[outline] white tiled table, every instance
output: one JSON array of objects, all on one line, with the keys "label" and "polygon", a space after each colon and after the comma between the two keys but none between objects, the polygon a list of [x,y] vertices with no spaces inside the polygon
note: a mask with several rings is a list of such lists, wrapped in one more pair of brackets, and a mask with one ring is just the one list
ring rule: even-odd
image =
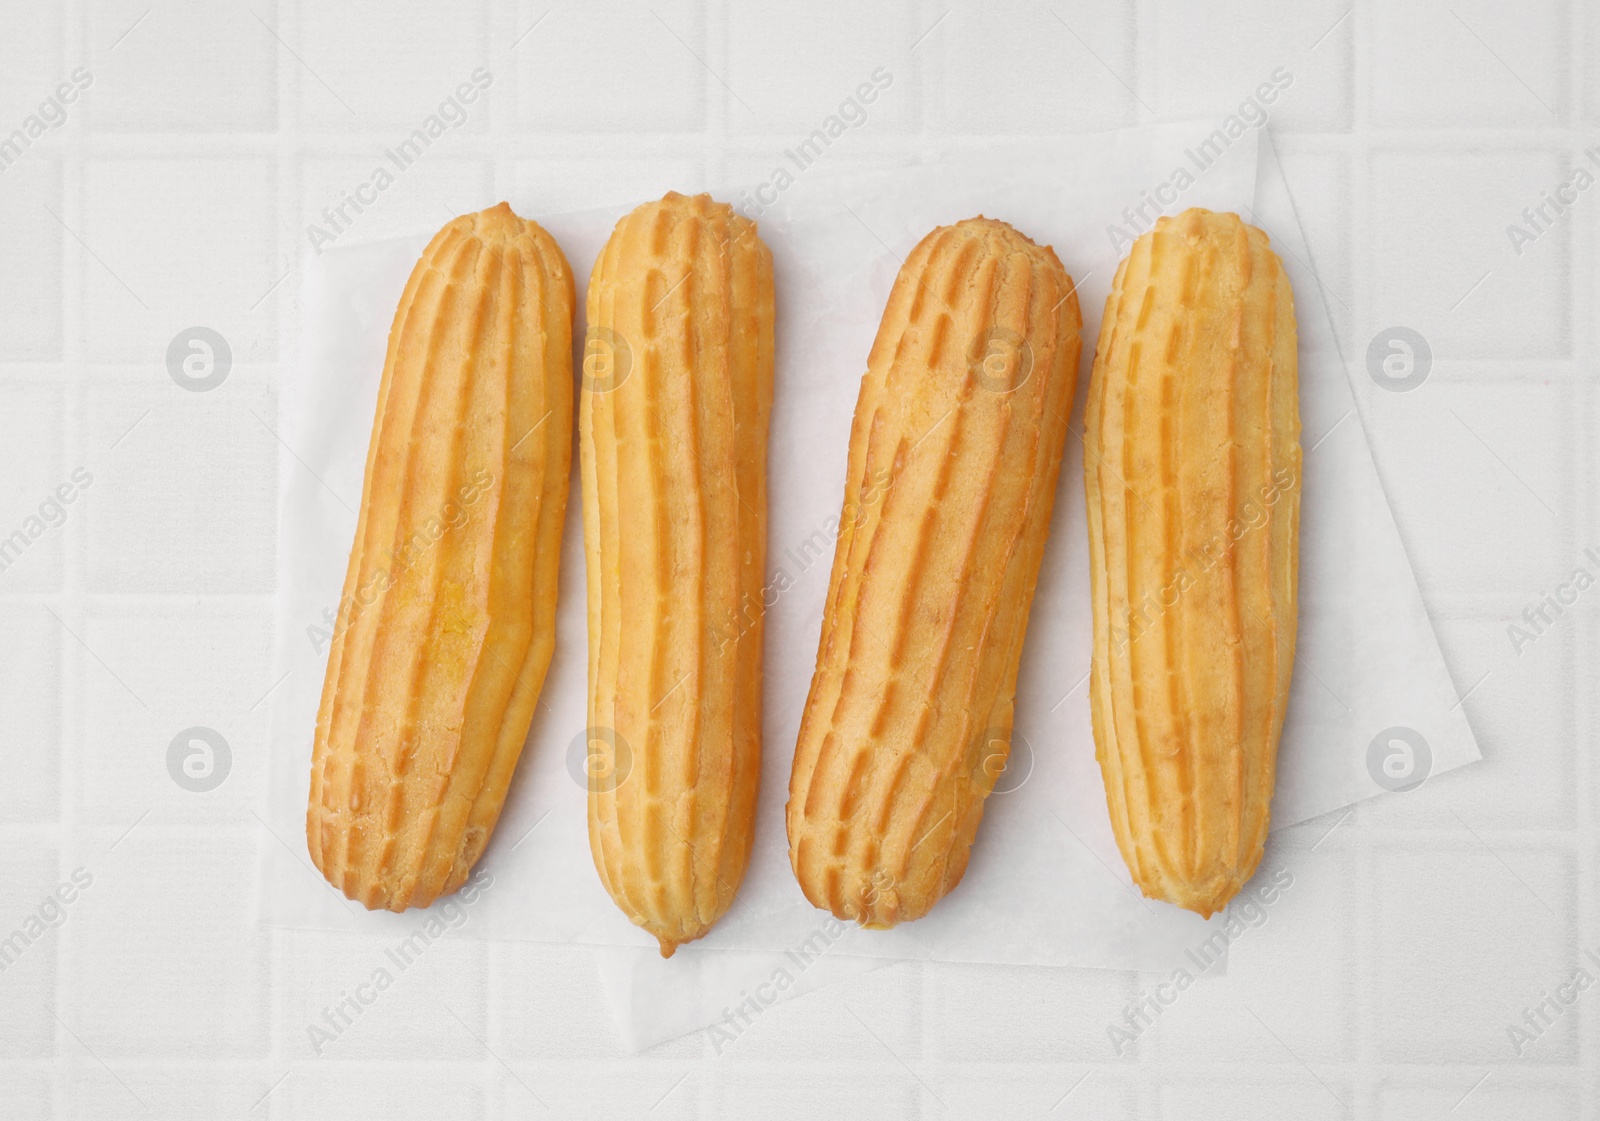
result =
[{"label": "white tiled table", "polygon": [[[717,0],[635,7],[484,0],[445,15],[424,4],[17,2],[0,7],[0,141],[79,65],[94,78],[55,127],[0,172],[0,536],[19,526],[80,466],[93,481],[0,578],[0,937],[81,866],[94,880],[0,977],[0,1117],[526,1117],[587,1117],[1579,1118],[1600,1114],[1592,989],[1518,1056],[1506,1028],[1573,974],[1599,940],[1592,724],[1600,592],[1589,593],[1519,654],[1506,628],[1600,544],[1594,515],[1598,184],[1518,256],[1505,230],[1600,142],[1600,11],[1591,3],[1410,2],[1056,4],[805,4],[787,12]],[[356,241],[418,231],[506,196],[532,215],[733,182],[755,182],[878,66],[895,84],[823,158],[838,171],[970,149],[994,134],[1037,136],[1223,113],[1280,65],[1294,76],[1271,121],[1406,545],[1486,759],[1479,765],[1274,838],[1297,883],[1232,954],[1227,980],[1193,987],[1119,1058],[1105,1033],[1149,979],[1112,973],[902,964],[772,1009],[723,1056],[697,1034],[632,1057],[621,1052],[587,950],[446,941],[317,1058],[305,1027],[373,969],[377,940],[259,928],[255,851],[279,843],[258,824],[269,691],[278,449],[275,385],[293,356],[305,231],[479,65],[494,75],[489,92],[342,235]],[[1395,323],[1422,331],[1436,354],[1431,378],[1411,394],[1387,393],[1365,375],[1368,341]],[[234,755],[228,781],[205,795],[182,790],[167,773],[167,743],[192,725],[220,730]],[[168,342],[194,324],[221,332],[235,363],[219,389],[187,393],[167,375]]]}]

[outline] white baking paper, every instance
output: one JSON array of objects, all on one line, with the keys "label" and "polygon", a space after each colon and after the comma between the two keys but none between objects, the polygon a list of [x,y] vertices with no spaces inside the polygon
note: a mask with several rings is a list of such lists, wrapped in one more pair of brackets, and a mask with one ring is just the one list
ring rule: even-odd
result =
[{"label": "white baking paper", "polygon": [[[1423,734],[1433,758],[1409,757],[1415,773],[1385,776],[1391,787],[1477,759],[1478,751],[1443,663],[1368,451],[1327,309],[1328,296],[1318,279],[1277,158],[1266,136],[1262,136],[1255,203],[1246,216],[1269,231],[1295,286],[1301,341],[1300,366],[1307,490],[1303,528],[1301,646],[1291,717],[1284,736],[1273,828],[1281,828],[1380,792],[1367,767],[1371,742],[1366,730],[1392,721]],[[862,973],[883,960],[834,954],[680,950],[688,968],[680,974],[648,949],[608,947],[594,951],[623,1041],[636,1051],[706,1026],[717,1053],[734,1047],[767,1005]],[[1400,748],[1381,740],[1375,763],[1399,771],[1408,758]],[[1085,830],[1096,851],[1116,867],[1105,828]],[[1205,979],[1225,971],[1225,959],[1205,971]],[[1362,659],[1372,659],[1369,676],[1358,673]],[[1328,659],[1344,643],[1349,654]],[[1060,499],[1077,502],[1077,490]],[[1315,586],[1320,602],[1306,598]],[[1081,532],[1081,508],[1073,519]]]},{"label": "white baking paper", "polygon": [[[1207,931],[1197,916],[1142,899],[1127,879],[1111,835],[1090,734],[1085,686],[1090,640],[1080,442],[1071,438],[1020,676],[1013,767],[991,798],[964,882],[926,918],[888,932],[828,932],[824,965],[811,955],[828,918],[804,901],[788,867],[782,810],[794,739],[814,660],[832,547],[813,560],[800,547],[838,515],[852,409],[866,355],[899,262],[926,230],[982,211],[1052,245],[1078,282],[1085,321],[1085,378],[1109,282],[1128,235],[1147,227],[1159,200],[1169,212],[1196,205],[1257,215],[1285,247],[1302,320],[1302,411],[1306,441],[1300,653],[1282,751],[1274,825],[1285,826],[1381,792],[1366,763],[1374,734],[1397,725],[1417,730],[1429,745],[1434,773],[1478,758],[1393,525],[1332,339],[1281,185],[1256,199],[1257,133],[1246,133],[1213,160],[1200,146],[1215,124],[1183,123],[1061,140],[1051,151],[1002,146],[945,163],[852,179],[802,178],[759,219],[775,260],[779,302],[777,387],[770,448],[769,577],[782,565],[792,583],[767,612],[763,787],[753,859],[735,905],[708,937],[669,962],[649,961],[655,943],[627,922],[600,887],[587,850],[585,791],[569,769],[569,747],[583,730],[586,626],[576,478],[564,544],[557,649],[514,786],[483,866],[494,877],[463,930],[488,938],[592,943],[624,948],[600,955],[614,1000],[637,1017],[624,1033],[636,1044],[686,1029],[684,1017],[637,1020],[667,1005],[691,968],[701,977],[703,1008],[721,1010],[714,991],[766,979],[773,961],[798,951],[812,985],[857,956],[1166,970]],[[265,846],[262,915],[274,926],[411,930],[419,917],[366,913],[326,886],[305,857],[302,835],[311,735],[331,624],[354,526],[371,416],[392,309],[427,235],[327,251],[307,268],[300,361],[284,393],[280,569],[271,797],[264,818],[281,843]],[[581,284],[622,207],[541,219],[566,250]],[[745,972],[708,958],[717,949],[744,952]]]}]

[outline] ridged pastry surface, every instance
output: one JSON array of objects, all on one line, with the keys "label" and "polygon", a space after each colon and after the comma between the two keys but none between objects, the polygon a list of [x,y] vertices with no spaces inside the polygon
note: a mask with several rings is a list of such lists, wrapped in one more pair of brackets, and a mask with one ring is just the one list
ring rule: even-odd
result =
[{"label": "ridged pastry surface", "polygon": [[594,267],[587,297],[588,333],[579,420],[589,623],[589,834],[595,866],[607,891],[629,919],[658,939],[663,956],[704,935],[732,903],[749,859],[760,768],[763,585],[765,577],[767,431],[773,391],[775,309],[771,255],[753,224],[709,197],[671,194],[637,208],[619,222]]},{"label": "ridged pastry surface", "polygon": [[1277,752],[1294,662],[1301,465],[1297,383],[1297,336],[1291,285],[1265,234],[1232,214],[1193,209],[1159,223],[1135,242],[1116,274],[1100,333],[1085,419],[1085,468],[1094,628],[1090,695],[1094,735],[1114,833],[1131,876],[1146,895],[1207,915],[1223,908],[1257,869],[1267,834]]},{"label": "ridged pastry surface", "polygon": [[410,276],[393,320],[367,461],[363,495],[316,724],[307,823],[310,857],[333,885],[367,907],[396,910],[425,905],[462,885],[495,827],[552,652],[558,564],[571,461],[573,279],[561,250],[544,230],[502,205],[452,220],[432,239]]},{"label": "ridged pastry surface", "polygon": [[1049,527],[1080,352],[1081,319],[1073,283],[1054,254],[1004,223],[978,217],[930,232],[907,257],[893,286],[862,382],[852,428],[843,508],[815,670],[796,746],[787,810],[791,864],[809,901],[869,929],[919,918],[960,881],[985,805],[1009,750],[1017,673],[1033,591]]}]

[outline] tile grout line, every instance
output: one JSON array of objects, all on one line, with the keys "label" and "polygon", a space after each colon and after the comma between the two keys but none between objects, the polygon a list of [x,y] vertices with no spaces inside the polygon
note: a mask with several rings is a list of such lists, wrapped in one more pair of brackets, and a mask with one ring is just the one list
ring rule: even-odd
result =
[{"label": "tile grout line", "polygon": [[[298,361],[297,310],[300,294],[298,239],[292,235],[300,220],[304,162],[299,151],[301,104],[296,63],[275,45],[273,82],[275,183],[279,212],[275,238],[289,237],[286,266],[292,275],[269,298],[277,323],[273,368],[265,380],[271,386],[274,422],[278,421],[279,391],[285,362]],[[276,978],[289,975],[290,932],[267,928],[263,962],[268,988],[265,1011],[267,1040],[265,1080],[271,1088],[252,1111],[250,1121],[265,1121],[283,1115],[284,1104],[293,1098],[293,1060],[286,1051],[287,1021]],[[281,33],[294,42],[302,41],[303,4],[288,0],[276,0],[275,21]],[[273,586],[280,580],[277,556],[281,494],[282,451],[273,449]],[[264,877],[261,838],[251,831],[258,852],[254,870],[258,908]],[[255,801],[266,811],[273,783],[268,775]],[[270,751],[272,720],[268,711],[266,740]],[[291,1082],[287,1095],[281,1083]]]},{"label": "tile grout line", "polygon": [[[57,874],[65,880],[76,849],[78,791],[75,782],[84,748],[83,655],[56,627],[61,676],[58,682],[58,803]],[[64,452],[62,464],[82,455],[85,444],[85,412],[82,292],[84,277],[81,251],[75,252],[64,231],[57,231],[63,248],[61,298],[58,320],[61,332],[60,362],[66,367],[61,401]],[[58,167],[59,204],[81,230],[83,203],[84,126],[93,123],[92,111],[66,139],[65,154]],[[58,587],[62,612],[81,627],[83,569],[87,562],[87,529],[81,516],[73,525],[74,532],[62,548],[63,577]],[[78,931],[63,931],[54,948],[54,1007],[71,1015],[73,949]],[[54,1033],[52,1090],[58,1110],[64,1103],[61,1078],[78,1064],[76,1055],[71,1052],[65,1024],[58,1016],[53,1024]],[[68,44],[76,43],[76,54],[88,63],[86,0],[79,0],[64,9],[63,55],[69,54]]]},{"label": "tile grout line", "polygon": [[[1568,712],[1572,714],[1576,792],[1576,849],[1572,863],[1577,876],[1572,922],[1574,959],[1581,962],[1584,934],[1596,914],[1596,892],[1591,878],[1595,871],[1596,812],[1594,782],[1596,769],[1588,753],[1580,749],[1585,729],[1592,729],[1597,696],[1594,684],[1579,668],[1595,665],[1597,648],[1592,610],[1588,627],[1575,627],[1563,640],[1567,648],[1565,692]],[[1568,471],[1578,545],[1594,540],[1600,524],[1582,496],[1595,494],[1600,474],[1600,458],[1590,440],[1572,439]],[[1568,243],[1569,297],[1569,328],[1590,318],[1577,312],[1585,295],[1591,305],[1595,295],[1595,276],[1592,255],[1581,252],[1582,245],[1594,245],[1600,226],[1586,210],[1569,227]],[[1578,437],[1600,403],[1593,381],[1581,380],[1572,384],[1568,422],[1572,436]],[[1592,1017],[1579,1016],[1574,1030],[1577,1067],[1590,1068],[1600,1037]],[[1579,1117],[1593,1112],[1595,1090],[1590,1077],[1582,1077],[1576,1090]],[[1593,360],[1594,330],[1591,322],[1582,337],[1569,339],[1574,356],[1584,355]],[[1581,119],[1582,91],[1575,81],[1568,88],[1569,110],[1574,121]],[[1569,63],[1576,68],[1578,50],[1569,46]],[[1590,17],[1591,26],[1600,25],[1600,18]],[[1577,36],[1568,34],[1569,45]]]}]

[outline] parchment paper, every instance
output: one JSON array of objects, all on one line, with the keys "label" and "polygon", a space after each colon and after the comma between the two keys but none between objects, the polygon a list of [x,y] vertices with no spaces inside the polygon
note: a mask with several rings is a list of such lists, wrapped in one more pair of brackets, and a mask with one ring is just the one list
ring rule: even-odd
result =
[{"label": "parchment paper", "polygon": [[[737,903],[707,938],[670,962],[650,962],[654,942],[627,922],[600,887],[587,850],[585,792],[569,766],[570,746],[583,729],[586,626],[576,475],[564,542],[557,649],[504,816],[481,866],[493,875],[462,935],[638,948],[599,954],[617,1005],[646,1017],[623,1026],[635,1045],[687,1029],[680,1014],[652,1017],[691,968],[736,999],[735,981],[769,976],[766,956],[811,946],[829,917],[806,904],[788,868],[782,811],[794,739],[814,660],[832,547],[813,559],[802,546],[839,514],[850,420],[866,355],[899,262],[926,230],[982,211],[1052,245],[1079,284],[1086,338],[1074,430],[1109,280],[1126,246],[1110,227],[1137,234],[1155,213],[1199,205],[1251,215],[1273,235],[1294,282],[1302,332],[1301,397],[1306,448],[1299,655],[1281,755],[1273,826],[1284,827],[1383,791],[1368,765],[1369,745],[1379,731],[1401,725],[1426,738],[1432,774],[1478,758],[1382,492],[1280,175],[1268,175],[1257,197],[1257,133],[1247,131],[1206,167],[1198,146],[1217,123],[1190,122],[1065,139],[1050,151],[1006,145],[945,163],[850,179],[804,178],[758,218],[777,267],[779,355],[770,447],[769,578],[782,565],[793,583],[767,612],[763,785],[755,850]],[[926,918],[888,932],[841,931],[825,941],[829,963],[855,956],[1164,970],[1207,934],[1207,924],[1187,912],[1143,900],[1130,883],[1112,839],[1090,733],[1086,692],[1090,631],[1080,441],[1070,438],[1020,676],[1013,763],[991,798],[964,882]],[[369,914],[328,887],[304,854],[303,823],[312,730],[331,626],[353,531],[375,394],[393,307],[428,234],[328,251],[307,266],[301,360],[283,394],[279,598],[271,796],[265,819],[281,843],[264,847],[263,919],[274,926],[409,931],[429,914]],[[558,238],[582,283],[622,207],[539,219]],[[746,951],[748,970],[690,962],[717,949]],[[871,963],[811,970],[809,984]]]},{"label": "parchment paper", "polygon": [[[1308,491],[1303,525],[1301,659],[1336,652],[1341,641],[1355,643],[1345,657],[1298,666],[1292,713],[1282,746],[1280,786],[1273,808],[1276,829],[1382,792],[1369,771],[1367,730],[1395,714],[1429,736],[1431,762],[1413,758],[1414,775],[1385,775],[1390,788],[1478,758],[1476,746],[1451,686],[1368,452],[1327,311],[1327,295],[1317,277],[1277,158],[1266,136],[1262,136],[1255,206],[1245,217],[1268,230],[1294,284],[1301,337],[1300,372]],[[596,958],[623,1041],[635,1051],[709,1025],[712,1047],[719,1053],[734,1046],[767,1005],[847,979],[880,964],[880,960],[828,952],[823,955],[697,949],[691,945],[669,964],[645,948],[597,947]],[[1091,827],[1085,835],[1112,867],[1121,871],[1104,831]],[[1376,657],[1371,678],[1355,678],[1346,664],[1365,657]],[[1385,742],[1377,756],[1399,771],[1400,749]],[[1309,686],[1324,694],[1314,713],[1301,712]],[[1307,595],[1314,582],[1326,608],[1308,612]],[[1204,971],[1201,980],[1222,976],[1226,959]],[[1340,579],[1345,565],[1358,567],[1354,580]],[[1332,691],[1349,680],[1357,681],[1341,698]],[[1058,499],[1078,503],[1077,490]],[[1073,529],[1082,531],[1080,508]],[[1193,946],[1211,932],[1202,928]]]}]

